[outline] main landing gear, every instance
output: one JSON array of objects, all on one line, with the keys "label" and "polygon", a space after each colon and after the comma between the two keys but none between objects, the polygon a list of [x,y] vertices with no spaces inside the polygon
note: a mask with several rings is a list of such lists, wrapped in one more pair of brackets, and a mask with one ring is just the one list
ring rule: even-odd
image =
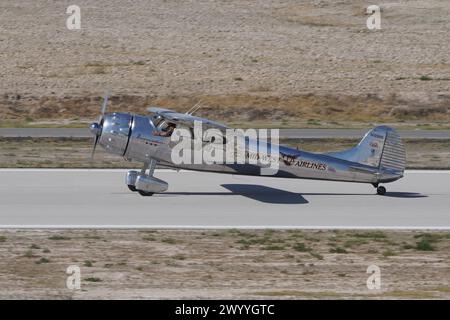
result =
[{"label": "main landing gear", "polygon": [[138,192],[140,195],[145,196],[151,196],[155,193],[151,192],[148,192],[141,190],[136,189],[136,187],[134,185],[130,184],[128,185],[127,185],[129,190],[133,192]]},{"label": "main landing gear", "polygon": [[137,190],[140,195],[143,196],[151,196],[155,193],[153,192],[148,192],[140,190]]},{"label": "main landing gear", "polygon": [[378,195],[385,195],[386,192],[386,188],[383,186],[379,186],[378,183],[374,183],[373,185],[376,189]]},{"label": "main landing gear", "polygon": [[[152,159],[149,163],[144,164],[143,168],[140,172],[132,170],[127,172],[126,179],[126,183],[130,191],[137,192],[142,196],[151,196],[155,193],[163,192],[168,189],[168,184],[164,181],[157,178],[153,176],[157,161]],[[149,173],[147,174],[146,172],[148,167]]]}]

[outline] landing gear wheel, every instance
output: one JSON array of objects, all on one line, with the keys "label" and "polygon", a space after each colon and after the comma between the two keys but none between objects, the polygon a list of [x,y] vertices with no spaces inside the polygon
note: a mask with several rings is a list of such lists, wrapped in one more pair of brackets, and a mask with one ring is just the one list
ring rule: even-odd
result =
[{"label": "landing gear wheel", "polygon": [[151,192],[148,192],[140,190],[137,190],[140,195],[143,196],[151,196],[155,193]]},{"label": "landing gear wheel", "polygon": [[130,191],[134,192],[137,191],[136,187],[133,185],[127,185]]},{"label": "landing gear wheel", "polygon": [[386,188],[382,186],[378,186],[377,189],[377,194],[380,195],[384,195],[386,192]]}]

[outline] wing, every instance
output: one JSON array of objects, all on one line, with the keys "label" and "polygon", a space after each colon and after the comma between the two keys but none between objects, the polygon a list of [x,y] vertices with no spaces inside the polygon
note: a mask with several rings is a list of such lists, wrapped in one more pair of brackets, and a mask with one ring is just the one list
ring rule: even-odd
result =
[{"label": "wing", "polygon": [[156,107],[151,107],[146,110],[151,113],[155,116],[160,116],[166,121],[174,123],[178,125],[183,125],[193,129],[194,125],[194,121],[198,121],[202,123],[204,129],[215,128],[220,130],[224,130],[228,128],[226,125],[204,118],[193,116],[188,114],[180,113],[167,109]]}]

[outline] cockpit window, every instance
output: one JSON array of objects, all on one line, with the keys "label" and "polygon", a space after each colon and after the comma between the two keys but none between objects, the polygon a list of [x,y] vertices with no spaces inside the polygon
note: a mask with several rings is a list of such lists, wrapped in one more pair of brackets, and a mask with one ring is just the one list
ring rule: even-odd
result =
[{"label": "cockpit window", "polygon": [[170,137],[175,129],[176,128],[176,124],[172,123],[164,123],[159,126],[159,130],[154,132],[153,134],[157,136],[166,137]]}]

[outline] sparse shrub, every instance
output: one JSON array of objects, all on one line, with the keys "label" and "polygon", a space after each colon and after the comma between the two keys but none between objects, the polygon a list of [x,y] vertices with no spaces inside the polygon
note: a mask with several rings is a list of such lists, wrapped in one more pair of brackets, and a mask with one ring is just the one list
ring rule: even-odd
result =
[{"label": "sparse shrub", "polygon": [[307,246],[303,243],[299,243],[295,244],[293,248],[295,248],[293,249],[299,252],[306,252],[310,251],[310,248],[306,247]]},{"label": "sparse shrub", "polygon": [[107,68],[104,66],[96,66],[91,69],[91,73],[94,74],[106,74],[107,72]]},{"label": "sparse shrub", "polygon": [[84,266],[87,267],[92,267],[93,265],[92,261],[88,260],[85,260],[84,262]]},{"label": "sparse shrub", "polygon": [[386,250],[382,253],[383,257],[395,256],[397,254],[395,253],[391,250],[387,249],[389,250]]},{"label": "sparse shrub", "polygon": [[57,235],[52,235],[54,236],[51,236],[47,239],[52,240],[70,240],[71,238],[69,237]]},{"label": "sparse shrub", "polygon": [[269,245],[264,247],[263,246],[263,250],[284,250],[285,248],[284,246],[276,245]]},{"label": "sparse shrub", "polygon": [[101,238],[101,236],[95,235],[85,235],[84,237],[85,239],[100,240]]},{"label": "sparse shrub", "polygon": [[314,270],[306,270],[302,272],[302,275],[313,275],[315,273]]},{"label": "sparse shrub", "polygon": [[444,238],[446,238],[446,235],[434,233],[421,233],[419,234],[414,236],[414,238],[418,239],[422,239],[426,240],[431,243],[435,243]]},{"label": "sparse shrub", "polygon": [[320,120],[316,119],[308,119],[307,122],[307,124],[312,125],[321,125]]},{"label": "sparse shrub", "polygon": [[165,238],[161,240],[164,243],[171,244],[175,244],[179,242],[175,239],[171,238]]},{"label": "sparse shrub", "polygon": [[349,252],[345,249],[341,247],[335,247],[333,248],[332,248],[328,251],[331,253],[345,254]]},{"label": "sparse shrub", "polygon": [[24,255],[24,257],[30,258],[34,257],[34,255],[31,249],[29,250],[27,250]]},{"label": "sparse shrub", "polygon": [[378,239],[382,239],[387,237],[385,233],[381,231],[369,231],[371,232],[366,232],[356,233],[352,235],[355,237],[361,238]]},{"label": "sparse shrub", "polygon": [[253,242],[249,240],[245,239],[241,239],[235,242],[238,244],[248,245],[253,244]]},{"label": "sparse shrub", "polygon": [[102,280],[100,278],[96,277],[90,277],[83,279],[88,282],[102,282]]},{"label": "sparse shrub", "polygon": [[136,65],[145,65],[146,64],[145,61],[141,60],[137,61],[134,61],[133,64]]},{"label": "sparse shrub", "polygon": [[319,260],[323,260],[324,259],[323,256],[317,253],[311,252],[309,252],[311,256]]},{"label": "sparse shrub", "polygon": [[432,78],[426,75],[422,75],[419,79],[422,81],[428,81],[433,80]]},{"label": "sparse shrub", "polygon": [[344,247],[349,248],[353,247],[354,246],[359,246],[365,244],[367,244],[367,241],[363,239],[349,239],[351,240],[347,240],[343,245]]},{"label": "sparse shrub", "polygon": [[421,241],[417,243],[417,250],[424,251],[433,251],[435,250],[433,246],[431,245],[430,241],[426,239],[422,239]]},{"label": "sparse shrub", "polygon": [[44,257],[42,257],[37,261],[34,263],[38,264],[49,263],[50,261],[50,260]]}]

